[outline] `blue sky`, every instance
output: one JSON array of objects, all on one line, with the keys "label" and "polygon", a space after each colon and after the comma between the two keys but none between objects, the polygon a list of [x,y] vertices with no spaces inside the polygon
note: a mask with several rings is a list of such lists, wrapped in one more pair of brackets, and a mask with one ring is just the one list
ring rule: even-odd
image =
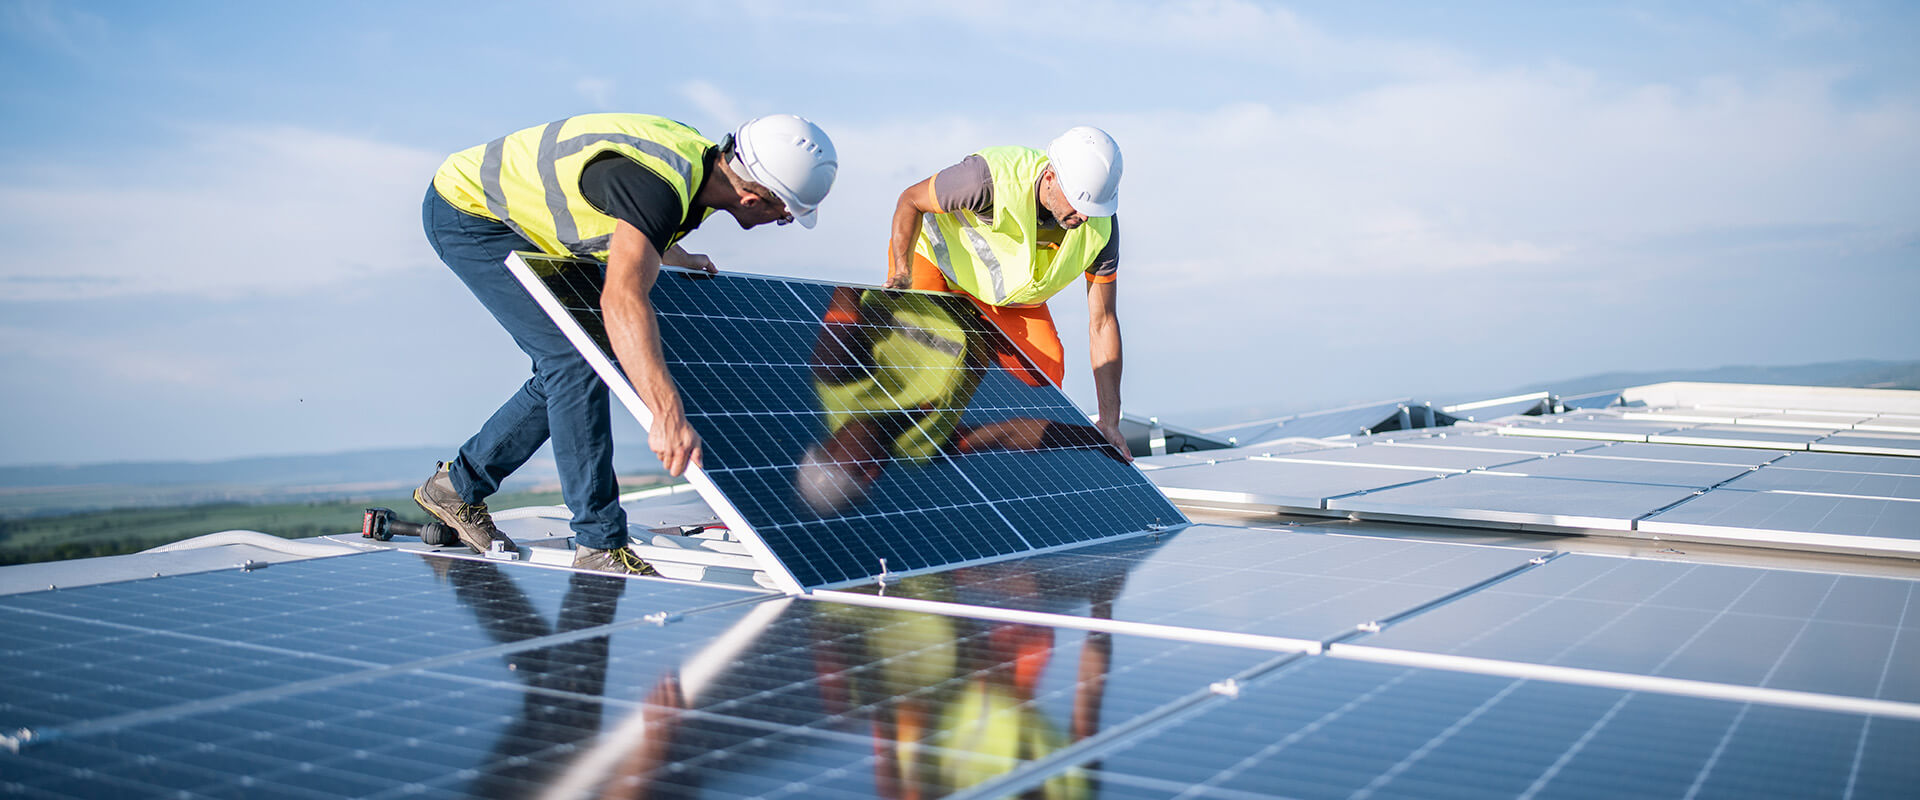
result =
[{"label": "blue sky", "polygon": [[[1920,8],[1908,3],[1554,3],[968,2],[960,9],[899,3],[639,2],[505,3],[88,3],[0,0],[0,286],[0,464],[61,463],[313,452],[458,443],[524,378],[527,361],[432,255],[419,230],[418,201],[443,155],[529,124],[600,109],[665,114],[716,135],[758,113],[795,112],[817,120],[837,141],[843,171],[816,230],[708,227],[687,242],[727,269],[871,283],[882,275],[887,216],[900,189],[981,146],[1043,143],[1074,123],[1106,127],[1126,151],[1121,312],[1127,347],[1126,408],[1166,418],[1231,406],[1310,407],[1399,396],[1487,392],[1603,371],[1920,356]],[[1069,350],[1068,393],[1091,407],[1081,293],[1074,288],[1053,301]]]}]

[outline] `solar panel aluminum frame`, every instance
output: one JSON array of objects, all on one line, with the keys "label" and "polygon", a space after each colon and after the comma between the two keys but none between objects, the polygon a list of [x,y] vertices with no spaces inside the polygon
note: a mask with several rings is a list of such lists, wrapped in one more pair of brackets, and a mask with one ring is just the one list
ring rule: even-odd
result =
[{"label": "solar panel aluminum frame", "polygon": [[[619,367],[612,362],[589,333],[583,329],[519,253],[509,254],[505,265],[600,376],[613,396],[632,413],[643,428],[651,429],[653,415]],[[754,530],[743,515],[725,496],[697,464],[689,464],[683,474],[698,493],[738,537],[747,550],[766,571],[778,590],[788,594],[802,594],[806,590]],[[677,270],[663,265],[662,270]],[[540,253],[541,258],[555,258]]]},{"label": "solar panel aluminum frame", "polygon": [[[732,503],[699,465],[690,463],[683,474],[719,518],[726,523],[757,562],[765,569],[775,588],[787,594],[805,594],[815,590],[843,588],[877,580],[948,570],[953,568],[1078,547],[1089,543],[1080,541],[909,570],[890,571],[867,578],[841,581],[809,587],[801,583],[761,536],[736,505]],[[520,252],[514,252],[504,263],[607,385],[611,393],[646,428],[650,428],[654,417],[625,375],[587,331],[581,327]],[[1193,524],[1181,514],[1178,519],[1161,527],[1118,534],[1107,538],[1118,539],[1134,536],[1160,535],[1186,528]],[[731,271],[732,276],[831,286],[853,286],[830,281]],[[538,253],[523,254],[541,259],[599,265],[597,261]],[[662,265],[662,272],[705,275],[700,271]],[[888,290],[921,294],[938,294],[913,290]],[[1142,475],[1142,482],[1149,486],[1154,485]]]},{"label": "solar panel aluminum frame", "polygon": [[[1729,544],[1854,555],[1920,558],[1920,540],[1861,534],[1832,533],[1729,523],[1675,521],[1685,517],[1691,503],[1710,497],[1714,500],[1751,495],[1783,495],[1788,493],[1719,488],[1698,495],[1688,501],[1635,520],[1633,527],[1635,533],[1654,540],[1690,541],[1714,544]],[[1897,504],[1911,501],[1824,495],[1808,495],[1812,497],[1825,497],[1838,502],[1859,501]]]}]

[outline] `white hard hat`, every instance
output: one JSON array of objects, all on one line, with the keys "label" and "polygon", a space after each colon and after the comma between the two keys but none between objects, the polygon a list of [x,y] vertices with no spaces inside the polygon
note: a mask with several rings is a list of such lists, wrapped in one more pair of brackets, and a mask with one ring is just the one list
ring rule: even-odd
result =
[{"label": "white hard hat", "polygon": [[805,453],[795,475],[797,492],[803,501],[816,513],[824,517],[838,515],[864,499],[870,482],[861,479],[852,465],[834,462],[821,446],[816,445]]},{"label": "white hard hat", "polygon": [[832,143],[824,131],[812,122],[794,115],[781,114],[758,117],[743,124],[734,134],[734,168],[750,180],[764,186],[784,202],[789,212],[805,227],[814,228],[818,205],[829,193],[837,172],[837,155]]},{"label": "white hard hat", "polygon": [[1050,143],[1047,152],[1055,177],[1068,201],[1075,210],[1090,217],[1110,216],[1116,212],[1118,190],[1123,168],[1121,153],[1113,138],[1100,129],[1089,126],[1078,126],[1068,130]]}]

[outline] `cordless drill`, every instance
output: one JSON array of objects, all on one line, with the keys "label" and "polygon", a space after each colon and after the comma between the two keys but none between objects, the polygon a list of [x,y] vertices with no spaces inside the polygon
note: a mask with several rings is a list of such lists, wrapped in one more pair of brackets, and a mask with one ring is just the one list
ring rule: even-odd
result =
[{"label": "cordless drill", "polygon": [[400,520],[390,508],[365,508],[363,516],[362,537],[389,542],[396,535],[419,536],[423,543],[432,546],[449,546],[462,544],[456,531],[446,524],[436,521],[424,523],[414,523]]}]

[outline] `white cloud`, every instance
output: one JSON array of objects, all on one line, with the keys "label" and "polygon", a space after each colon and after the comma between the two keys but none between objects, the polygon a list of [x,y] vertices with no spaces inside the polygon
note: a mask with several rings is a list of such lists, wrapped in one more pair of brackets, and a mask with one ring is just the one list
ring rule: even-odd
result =
[{"label": "white cloud", "polygon": [[421,232],[418,206],[441,155],[368,139],[291,127],[193,129],[179,149],[139,159],[130,151],[108,171],[47,167],[0,181],[0,229],[12,244],[12,257],[0,264],[0,282],[14,299],[29,300],[153,293],[226,296],[255,292],[286,293],[333,282],[368,279],[393,270],[414,269],[434,262]]},{"label": "white cloud", "polygon": [[35,0],[15,0],[0,10],[0,27],[21,34],[25,40],[47,45],[76,56],[94,52],[109,38],[109,28],[104,18],[80,9],[73,4]]},{"label": "white cloud", "polygon": [[1824,3],[1806,2],[1789,3],[1780,8],[1777,13],[1779,27],[1782,33],[1789,38],[1811,38],[1853,34],[1861,28],[1858,22],[1842,14],[1832,6]]},{"label": "white cloud", "polygon": [[584,77],[575,82],[574,90],[589,103],[595,111],[614,111],[613,96],[616,84],[612,79],[597,77]]},{"label": "white cloud", "polygon": [[733,97],[716,85],[704,80],[691,80],[678,87],[678,92],[696,107],[705,118],[694,126],[702,130],[724,131],[731,130],[746,120]]},{"label": "white cloud", "polygon": [[176,347],[160,346],[118,335],[103,336],[69,332],[57,337],[47,335],[46,331],[0,326],[0,356],[26,357],[37,362],[79,367],[101,386],[136,387],[142,392],[192,390],[213,386],[230,399],[271,399],[284,391],[277,380],[255,374],[209,350],[191,351]]},{"label": "white cloud", "polygon": [[[1920,192],[1908,178],[1920,172],[1920,109],[1901,99],[1863,107],[1837,103],[1825,77],[1805,74],[1768,81],[1718,79],[1687,86],[1610,84],[1585,71],[1560,68],[1451,75],[1425,81],[1400,81],[1321,103],[1234,103],[1200,114],[1149,112],[1086,114],[1055,110],[850,123],[822,120],[842,155],[841,174],[816,231],[740,234],[712,224],[689,244],[712,250],[719,261],[769,270],[823,269],[838,279],[869,280],[878,273],[887,220],[899,191],[978,147],[1009,142],[1040,146],[1070,124],[1097,123],[1116,135],[1128,159],[1121,201],[1127,271],[1149,285],[1179,286],[1317,274],[1404,275],[1459,273],[1524,266],[1612,267],[1639,243],[1683,234],[1787,226],[1833,245],[1851,236],[1893,237],[1916,227],[1907,210],[1920,206]],[[1207,261],[1233,266],[1196,272],[1173,265]]]}]

